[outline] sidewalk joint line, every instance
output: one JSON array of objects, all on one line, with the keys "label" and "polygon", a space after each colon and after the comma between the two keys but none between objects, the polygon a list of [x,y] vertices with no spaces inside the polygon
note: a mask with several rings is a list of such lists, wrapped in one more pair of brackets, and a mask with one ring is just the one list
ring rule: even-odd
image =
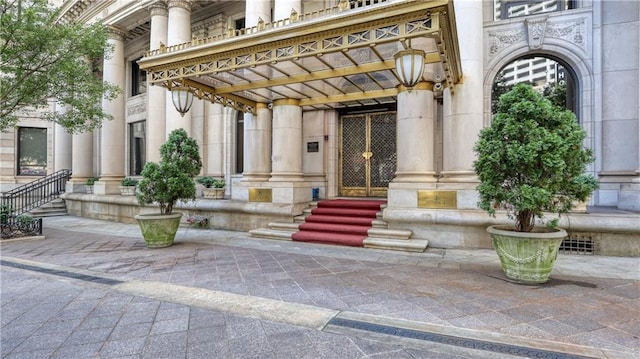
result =
[{"label": "sidewalk joint line", "polygon": [[331,325],[381,334],[411,339],[421,340],[467,348],[507,354],[523,356],[533,358],[574,359],[586,359],[590,357],[576,355],[546,350],[531,348],[515,345],[507,344],[454,336],[392,326],[361,321],[334,317],[327,324],[327,326]]},{"label": "sidewalk joint line", "polygon": [[95,283],[109,285],[114,285],[124,283],[123,281],[107,278],[96,276],[77,273],[72,272],[68,271],[51,269],[35,266],[3,260],[0,260],[0,265],[43,273],[59,276]]}]

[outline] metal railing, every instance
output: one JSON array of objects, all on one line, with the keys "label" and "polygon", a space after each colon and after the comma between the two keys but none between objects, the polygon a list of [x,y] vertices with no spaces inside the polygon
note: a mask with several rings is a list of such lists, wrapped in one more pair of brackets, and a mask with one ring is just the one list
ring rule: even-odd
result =
[{"label": "metal railing", "polygon": [[8,213],[10,217],[16,217],[32,210],[60,197],[60,194],[65,193],[66,184],[71,176],[71,170],[64,169],[13,189],[2,193],[2,201],[1,203],[3,212]]}]

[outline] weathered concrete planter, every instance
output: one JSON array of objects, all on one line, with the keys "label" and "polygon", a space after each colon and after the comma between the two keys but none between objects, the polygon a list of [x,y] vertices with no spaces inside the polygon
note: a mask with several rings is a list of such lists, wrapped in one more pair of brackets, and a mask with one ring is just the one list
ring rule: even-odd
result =
[{"label": "weathered concrete planter", "polygon": [[203,188],[203,196],[204,198],[213,199],[224,199],[225,188]]},{"label": "weathered concrete planter", "polygon": [[503,271],[507,278],[515,282],[526,284],[539,284],[547,282],[554,265],[560,244],[567,236],[567,232],[562,229],[555,229],[539,228],[539,231],[529,232],[519,232],[508,230],[509,226],[491,226],[486,229],[491,235],[493,245],[500,259]]},{"label": "weathered concrete planter", "polygon": [[136,186],[120,186],[120,191],[121,195],[126,196],[134,196],[136,191]]},{"label": "weathered concrete planter", "polygon": [[144,214],[136,215],[135,218],[139,225],[147,246],[149,248],[159,248],[171,246],[173,244],[175,236],[179,226],[182,213],[175,213],[175,212],[169,215],[149,214]]}]

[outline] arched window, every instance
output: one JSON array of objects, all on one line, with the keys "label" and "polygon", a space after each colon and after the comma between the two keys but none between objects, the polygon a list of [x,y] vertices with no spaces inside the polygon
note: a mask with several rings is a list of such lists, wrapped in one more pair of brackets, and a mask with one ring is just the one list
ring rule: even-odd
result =
[{"label": "arched window", "polygon": [[578,115],[577,110],[576,88],[577,86],[573,72],[570,67],[558,59],[552,57],[541,55],[529,55],[515,60],[502,68],[498,73],[493,82],[491,96],[492,112],[495,112],[495,107],[499,99],[500,95],[510,90],[515,84],[523,82],[529,83],[540,91],[555,104],[561,106],[565,107]]}]

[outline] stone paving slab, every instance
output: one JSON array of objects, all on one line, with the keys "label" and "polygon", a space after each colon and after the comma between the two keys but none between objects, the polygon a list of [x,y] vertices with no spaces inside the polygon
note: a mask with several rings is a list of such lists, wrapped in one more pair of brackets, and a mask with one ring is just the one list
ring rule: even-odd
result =
[{"label": "stone paving slab", "polygon": [[[69,217],[44,220],[46,240],[0,243],[2,259],[35,261],[42,266],[64,266],[80,273],[91,273],[128,282],[149,281],[164,285],[182,286],[313,307],[332,312],[348,312],[387,318],[398,321],[408,320],[460,331],[471,330],[493,337],[500,336],[544,341],[571,348],[584,347],[623,357],[640,356],[640,292],[638,259],[588,256],[559,256],[559,270],[553,272],[551,281],[545,286],[521,286],[506,281],[500,270],[497,258],[492,251],[430,250],[426,253],[399,253],[369,249],[340,247],[248,238],[245,233],[181,228],[174,246],[163,249],[146,249],[137,226]],[[92,302],[83,302],[59,311],[59,317],[77,321],[88,319],[84,326],[97,325],[99,314],[122,310],[122,304],[111,298],[107,306],[95,312],[90,311]],[[36,306],[25,311],[16,310],[21,320],[11,315],[13,309],[5,307],[5,280],[2,276],[2,338],[8,325],[28,333],[32,321],[40,323],[43,319]],[[150,333],[154,336],[189,331],[184,318],[153,321]],[[140,342],[130,341],[109,345],[116,354],[139,350]],[[68,342],[86,349],[101,339],[99,330],[94,338],[74,337]],[[133,325],[145,315],[133,312],[118,319]],[[146,308],[146,303],[129,303],[135,309]],[[45,357],[51,348],[41,348],[33,344]],[[410,350],[392,357],[412,357]],[[241,341],[231,345],[231,349],[244,345]],[[51,344],[62,339],[52,336]],[[121,333],[113,337],[125,340]],[[187,309],[195,306],[181,304]]]}]

